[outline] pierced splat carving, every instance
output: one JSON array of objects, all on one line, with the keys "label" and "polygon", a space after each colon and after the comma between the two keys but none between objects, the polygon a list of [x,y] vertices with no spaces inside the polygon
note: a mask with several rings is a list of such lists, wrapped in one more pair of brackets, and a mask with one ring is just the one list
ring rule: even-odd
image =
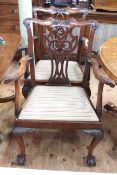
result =
[{"label": "pierced splat carving", "polygon": [[70,56],[77,48],[78,44],[78,37],[76,34],[74,37],[73,32],[73,28],[68,27],[64,26],[58,26],[58,25],[53,28],[49,27],[47,28],[46,33],[44,36],[44,40],[45,46],[44,46],[47,51],[51,56],[51,74],[48,83],[51,84],[70,84],[70,82],[68,76],[67,69],[68,71],[68,64]]}]

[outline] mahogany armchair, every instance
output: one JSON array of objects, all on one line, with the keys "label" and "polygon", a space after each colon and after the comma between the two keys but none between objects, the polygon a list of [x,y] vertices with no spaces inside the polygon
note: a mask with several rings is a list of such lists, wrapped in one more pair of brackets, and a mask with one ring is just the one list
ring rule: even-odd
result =
[{"label": "mahogany armchair", "polygon": [[[102,70],[102,69],[95,59],[91,59],[86,61],[85,65],[85,69],[83,73],[83,78],[81,83],[72,85],[70,81],[68,72],[70,60],[70,56],[78,46],[78,39],[77,34],[73,33],[74,28],[88,25],[95,26],[95,21],[77,21],[72,18],[65,20],[59,20],[51,17],[45,20],[41,20],[32,18],[25,19],[24,24],[26,26],[28,34],[29,55],[22,58],[20,67],[17,73],[4,78],[4,82],[7,83],[15,80],[15,91],[16,89],[15,98],[15,109],[16,119],[13,131],[12,133],[15,139],[18,144],[20,149],[20,153],[17,157],[17,163],[20,165],[24,165],[26,161],[25,146],[23,140],[23,134],[28,133],[33,131],[33,128],[70,129],[78,129],[83,130],[86,134],[90,134],[93,138],[91,143],[88,148],[87,163],[88,166],[96,166],[96,160],[93,154],[94,149],[103,138],[104,134],[103,129],[101,118],[102,108],[102,97],[103,85],[106,84],[114,88],[115,84],[112,80],[111,81],[108,77]],[[45,49],[50,56],[51,62],[50,76],[47,83],[45,85],[41,85],[36,83],[35,74],[35,69],[33,47],[33,36],[31,30],[31,23],[35,23],[39,25],[46,26],[46,32],[43,36],[43,44],[45,44]],[[90,68],[89,67],[89,63],[91,60],[94,70],[95,77],[99,80],[99,84],[96,110],[93,106],[87,94],[86,87],[89,80],[87,72]],[[26,100],[23,106],[21,106],[20,93],[20,78],[25,72],[27,65],[30,61],[30,66],[31,78],[28,82],[28,90],[25,96]],[[23,82],[27,85],[27,79]]]}]

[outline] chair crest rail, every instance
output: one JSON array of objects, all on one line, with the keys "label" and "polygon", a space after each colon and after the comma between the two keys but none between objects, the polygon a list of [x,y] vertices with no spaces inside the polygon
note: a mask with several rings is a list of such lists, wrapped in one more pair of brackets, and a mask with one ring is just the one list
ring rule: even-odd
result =
[{"label": "chair crest rail", "polygon": [[93,27],[91,28],[96,28],[98,26],[98,22],[94,20],[84,20],[78,21],[73,18],[65,19],[67,20],[62,20],[56,19],[52,17],[47,18],[46,20],[42,20],[34,18],[26,18],[23,23],[24,23],[24,25],[26,28],[31,27],[31,24],[34,23],[44,26],[49,26],[53,27],[58,26],[65,27],[63,26],[68,27],[78,27],[89,26],[89,25]]},{"label": "chair crest rail", "polygon": [[83,9],[77,8],[69,8],[71,7],[63,8],[57,8],[53,6],[52,6],[48,8],[40,7],[33,7],[33,12],[36,17],[37,13],[44,13],[52,15],[58,15],[56,16],[61,15],[66,15],[67,17],[74,14],[82,13],[83,14],[83,18],[84,18],[88,15],[89,11],[88,9],[84,8]]}]

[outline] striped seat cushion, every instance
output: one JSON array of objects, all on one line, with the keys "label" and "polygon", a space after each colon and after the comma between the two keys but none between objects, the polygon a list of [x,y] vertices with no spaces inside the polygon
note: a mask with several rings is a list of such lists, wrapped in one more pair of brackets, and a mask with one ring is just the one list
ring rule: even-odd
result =
[{"label": "striped seat cushion", "polygon": [[[49,60],[42,60],[38,61],[35,68],[35,72],[36,80],[42,81],[44,82],[48,80],[50,76],[51,70],[51,61]],[[69,61],[68,66],[68,76],[70,81],[74,83],[81,82],[82,82],[83,76],[82,70],[81,69],[78,65],[78,63],[73,61]]]},{"label": "striped seat cushion", "polygon": [[98,121],[97,115],[95,113],[87,97],[83,88],[77,87],[48,86],[35,86],[27,99],[26,103],[24,105],[19,117],[19,119],[38,120],[46,120],[73,121]]}]

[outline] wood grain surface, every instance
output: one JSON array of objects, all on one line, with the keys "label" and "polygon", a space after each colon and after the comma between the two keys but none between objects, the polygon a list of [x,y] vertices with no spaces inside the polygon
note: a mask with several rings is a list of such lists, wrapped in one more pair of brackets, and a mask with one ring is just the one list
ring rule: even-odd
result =
[{"label": "wood grain surface", "polygon": [[100,59],[105,70],[109,77],[112,78],[117,84],[117,37],[114,37],[106,41],[101,45],[100,50]]},{"label": "wood grain surface", "polygon": [[4,45],[0,45],[0,80],[1,80],[3,76],[11,62],[20,44],[20,36],[17,34],[0,33],[0,36],[3,37],[4,41],[5,39],[5,43]]}]

